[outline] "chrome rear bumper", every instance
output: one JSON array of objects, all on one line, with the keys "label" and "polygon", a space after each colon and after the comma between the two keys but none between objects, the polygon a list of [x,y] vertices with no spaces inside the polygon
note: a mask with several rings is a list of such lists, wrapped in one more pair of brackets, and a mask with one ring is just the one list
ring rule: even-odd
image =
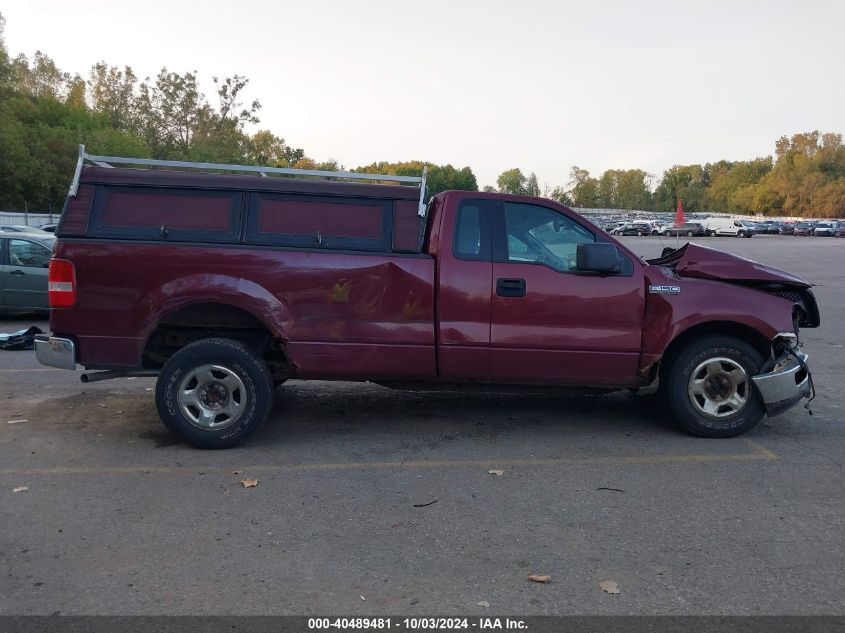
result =
[{"label": "chrome rear bumper", "polygon": [[72,370],[76,370],[76,353],[75,344],[72,340],[58,337],[52,337],[45,335],[36,335],[35,342],[36,357],[41,364],[58,368]]},{"label": "chrome rear bumper", "polygon": [[809,356],[797,350],[791,353],[783,353],[776,361],[771,371],[752,377],[754,383],[764,403],[767,413],[771,417],[787,411],[802,399],[810,396],[812,391],[810,373],[806,363]]}]

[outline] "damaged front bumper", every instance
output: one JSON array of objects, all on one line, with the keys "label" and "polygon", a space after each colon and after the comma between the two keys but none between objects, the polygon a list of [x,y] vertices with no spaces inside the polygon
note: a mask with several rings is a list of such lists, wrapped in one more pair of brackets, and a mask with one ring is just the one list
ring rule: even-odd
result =
[{"label": "damaged front bumper", "polygon": [[812,378],[807,363],[808,355],[797,350],[797,339],[793,335],[789,340],[785,341],[786,345],[781,347],[779,355],[768,362],[765,367],[766,371],[752,378],[765,406],[767,414],[771,417],[785,412],[805,398],[810,398],[813,394]]}]

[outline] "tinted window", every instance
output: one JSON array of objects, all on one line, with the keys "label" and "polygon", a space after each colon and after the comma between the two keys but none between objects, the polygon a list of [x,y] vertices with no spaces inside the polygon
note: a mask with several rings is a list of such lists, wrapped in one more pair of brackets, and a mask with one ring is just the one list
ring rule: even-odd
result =
[{"label": "tinted window", "polygon": [[508,261],[521,262],[541,263],[561,272],[575,271],[576,267],[577,244],[595,242],[594,234],[565,216],[547,208],[521,203],[505,203],[505,218]]},{"label": "tinted window", "polygon": [[51,253],[46,247],[36,243],[24,240],[11,239],[9,242],[9,257],[10,265],[14,266],[44,268],[48,265]]},{"label": "tinted window", "polygon": [[151,239],[213,241],[237,241],[240,224],[241,193],[221,191],[201,191],[182,189],[102,186],[97,188],[89,232],[92,236],[104,236],[131,239]]},{"label": "tinted window", "polygon": [[300,246],[385,251],[390,250],[393,238],[393,202],[375,199],[343,198],[320,196],[261,194],[253,193],[250,198],[247,238],[250,242],[290,246]]},{"label": "tinted window", "polygon": [[490,203],[486,200],[464,200],[460,205],[457,216],[454,237],[453,252],[456,257],[467,260],[490,260]]}]

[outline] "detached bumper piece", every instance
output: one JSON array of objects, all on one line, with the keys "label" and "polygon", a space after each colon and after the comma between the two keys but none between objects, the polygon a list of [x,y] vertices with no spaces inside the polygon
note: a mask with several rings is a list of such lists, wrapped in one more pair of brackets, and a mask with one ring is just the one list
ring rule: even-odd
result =
[{"label": "detached bumper piece", "polygon": [[35,342],[36,357],[41,364],[62,369],[76,370],[76,353],[75,344],[72,340],[58,337],[52,337],[45,335],[36,335]]},{"label": "detached bumper piece", "polygon": [[754,383],[764,403],[767,413],[770,417],[783,413],[798,403],[802,399],[811,397],[812,385],[810,373],[807,364],[807,355],[796,350],[783,353],[775,362],[772,370],[751,378]]}]

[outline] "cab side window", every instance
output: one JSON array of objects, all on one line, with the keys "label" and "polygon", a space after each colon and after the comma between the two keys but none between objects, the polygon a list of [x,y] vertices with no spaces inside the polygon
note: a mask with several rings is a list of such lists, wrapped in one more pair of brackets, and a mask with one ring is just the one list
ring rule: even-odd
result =
[{"label": "cab side window", "polygon": [[569,218],[550,209],[530,204],[508,202],[504,204],[505,225],[507,244],[507,259],[511,262],[536,263],[544,264],[560,272],[568,272],[576,270],[576,254],[578,244],[595,242],[595,235]]},{"label": "cab side window", "polygon": [[51,254],[49,250],[42,246],[36,243],[24,240],[11,239],[9,242],[9,255],[10,265],[14,266],[44,268],[48,266]]},{"label": "cab side window", "polygon": [[453,246],[453,253],[458,259],[469,260],[490,261],[491,221],[490,203],[486,200],[464,200],[459,207],[456,221]]}]

